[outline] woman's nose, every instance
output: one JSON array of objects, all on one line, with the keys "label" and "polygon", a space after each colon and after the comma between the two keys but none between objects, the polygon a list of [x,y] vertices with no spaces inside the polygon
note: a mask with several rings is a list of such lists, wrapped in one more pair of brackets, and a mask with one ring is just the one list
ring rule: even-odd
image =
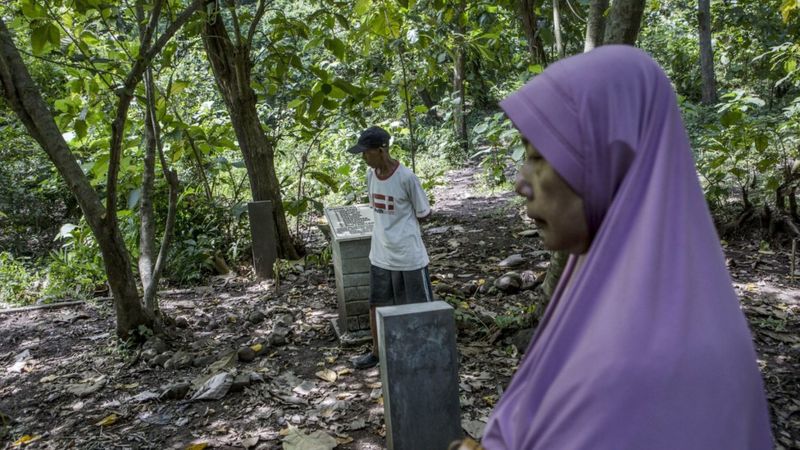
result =
[{"label": "woman's nose", "polygon": [[531,184],[525,179],[521,173],[518,173],[516,177],[515,186],[515,192],[519,195],[524,197],[528,200],[533,200],[533,190]]}]

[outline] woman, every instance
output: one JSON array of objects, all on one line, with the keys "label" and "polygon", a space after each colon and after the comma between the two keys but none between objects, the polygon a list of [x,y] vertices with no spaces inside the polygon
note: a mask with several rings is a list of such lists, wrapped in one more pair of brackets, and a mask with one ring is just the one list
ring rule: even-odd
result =
[{"label": "woman", "polygon": [[772,449],[772,441],[767,406],[750,334],[724,264],[723,255],[696,173],[689,144],[670,82],[658,65],[644,52],[629,46],[607,46],[557,62],[500,104],[526,142],[527,156],[516,191],[527,199],[527,214],[536,221],[546,248],[569,251],[572,255],[523,362],[490,418],[482,443],[486,449],[609,449],[703,449]]}]

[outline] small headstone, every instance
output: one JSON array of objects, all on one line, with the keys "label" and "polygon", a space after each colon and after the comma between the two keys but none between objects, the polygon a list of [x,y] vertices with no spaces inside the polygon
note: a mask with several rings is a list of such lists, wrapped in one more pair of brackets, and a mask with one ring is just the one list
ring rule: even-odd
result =
[{"label": "small headstone", "polygon": [[432,449],[445,449],[453,441],[462,438],[460,414],[458,372],[458,356],[456,348],[456,332],[453,308],[443,301],[430,302],[377,308],[378,343],[380,356],[381,381],[384,403],[387,448],[391,450]]},{"label": "small headstone", "polygon": [[273,216],[273,206],[271,201],[255,201],[248,203],[248,212],[251,231],[254,267],[256,274],[259,279],[268,279],[273,277],[273,266],[277,258],[276,237],[275,226]]}]

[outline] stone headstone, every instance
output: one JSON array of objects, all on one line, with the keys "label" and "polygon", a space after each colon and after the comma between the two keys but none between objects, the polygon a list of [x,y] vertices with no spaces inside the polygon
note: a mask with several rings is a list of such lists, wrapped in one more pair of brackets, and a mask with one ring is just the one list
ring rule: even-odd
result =
[{"label": "stone headstone", "polygon": [[369,329],[369,274],[370,268],[369,255],[373,223],[371,207],[366,205],[357,205],[325,208],[325,213],[331,229],[332,249],[339,312],[337,332],[356,332]]},{"label": "stone headstone", "polygon": [[432,449],[446,449],[451,442],[462,438],[460,414],[458,371],[458,356],[456,346],[456,331],[453,307],[442,301],[376,308],[381,379],[384,402],[387,447],[391,450]]},{"label": "stone headstone", "polygon": [[273,272],[274,264],[277,258],[276,237],[275,227],[273,217],[273,209],[271,201],[256,201],[248,203],[248,212],[251,232],[254,267],[256,275],[259,279],[268,279],[273,277]]}]

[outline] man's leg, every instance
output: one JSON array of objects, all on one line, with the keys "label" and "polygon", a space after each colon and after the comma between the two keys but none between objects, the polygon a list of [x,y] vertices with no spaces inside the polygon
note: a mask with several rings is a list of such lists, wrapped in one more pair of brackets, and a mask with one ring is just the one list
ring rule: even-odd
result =
[{"label": "man's leg", "polygon": [[393,284],[394,273],[390,271],[371,265],[370,274],[370,290],[369,301],[370,309],[369,313],[370,319],[370,331],[372,339],[372,350],[353,360],[354,367],[358,369],[365,369],[373,367],[379,363],[379,354],[377,336],[376,308],[380,306],[392,305],[394,302],[395,292]]}]

